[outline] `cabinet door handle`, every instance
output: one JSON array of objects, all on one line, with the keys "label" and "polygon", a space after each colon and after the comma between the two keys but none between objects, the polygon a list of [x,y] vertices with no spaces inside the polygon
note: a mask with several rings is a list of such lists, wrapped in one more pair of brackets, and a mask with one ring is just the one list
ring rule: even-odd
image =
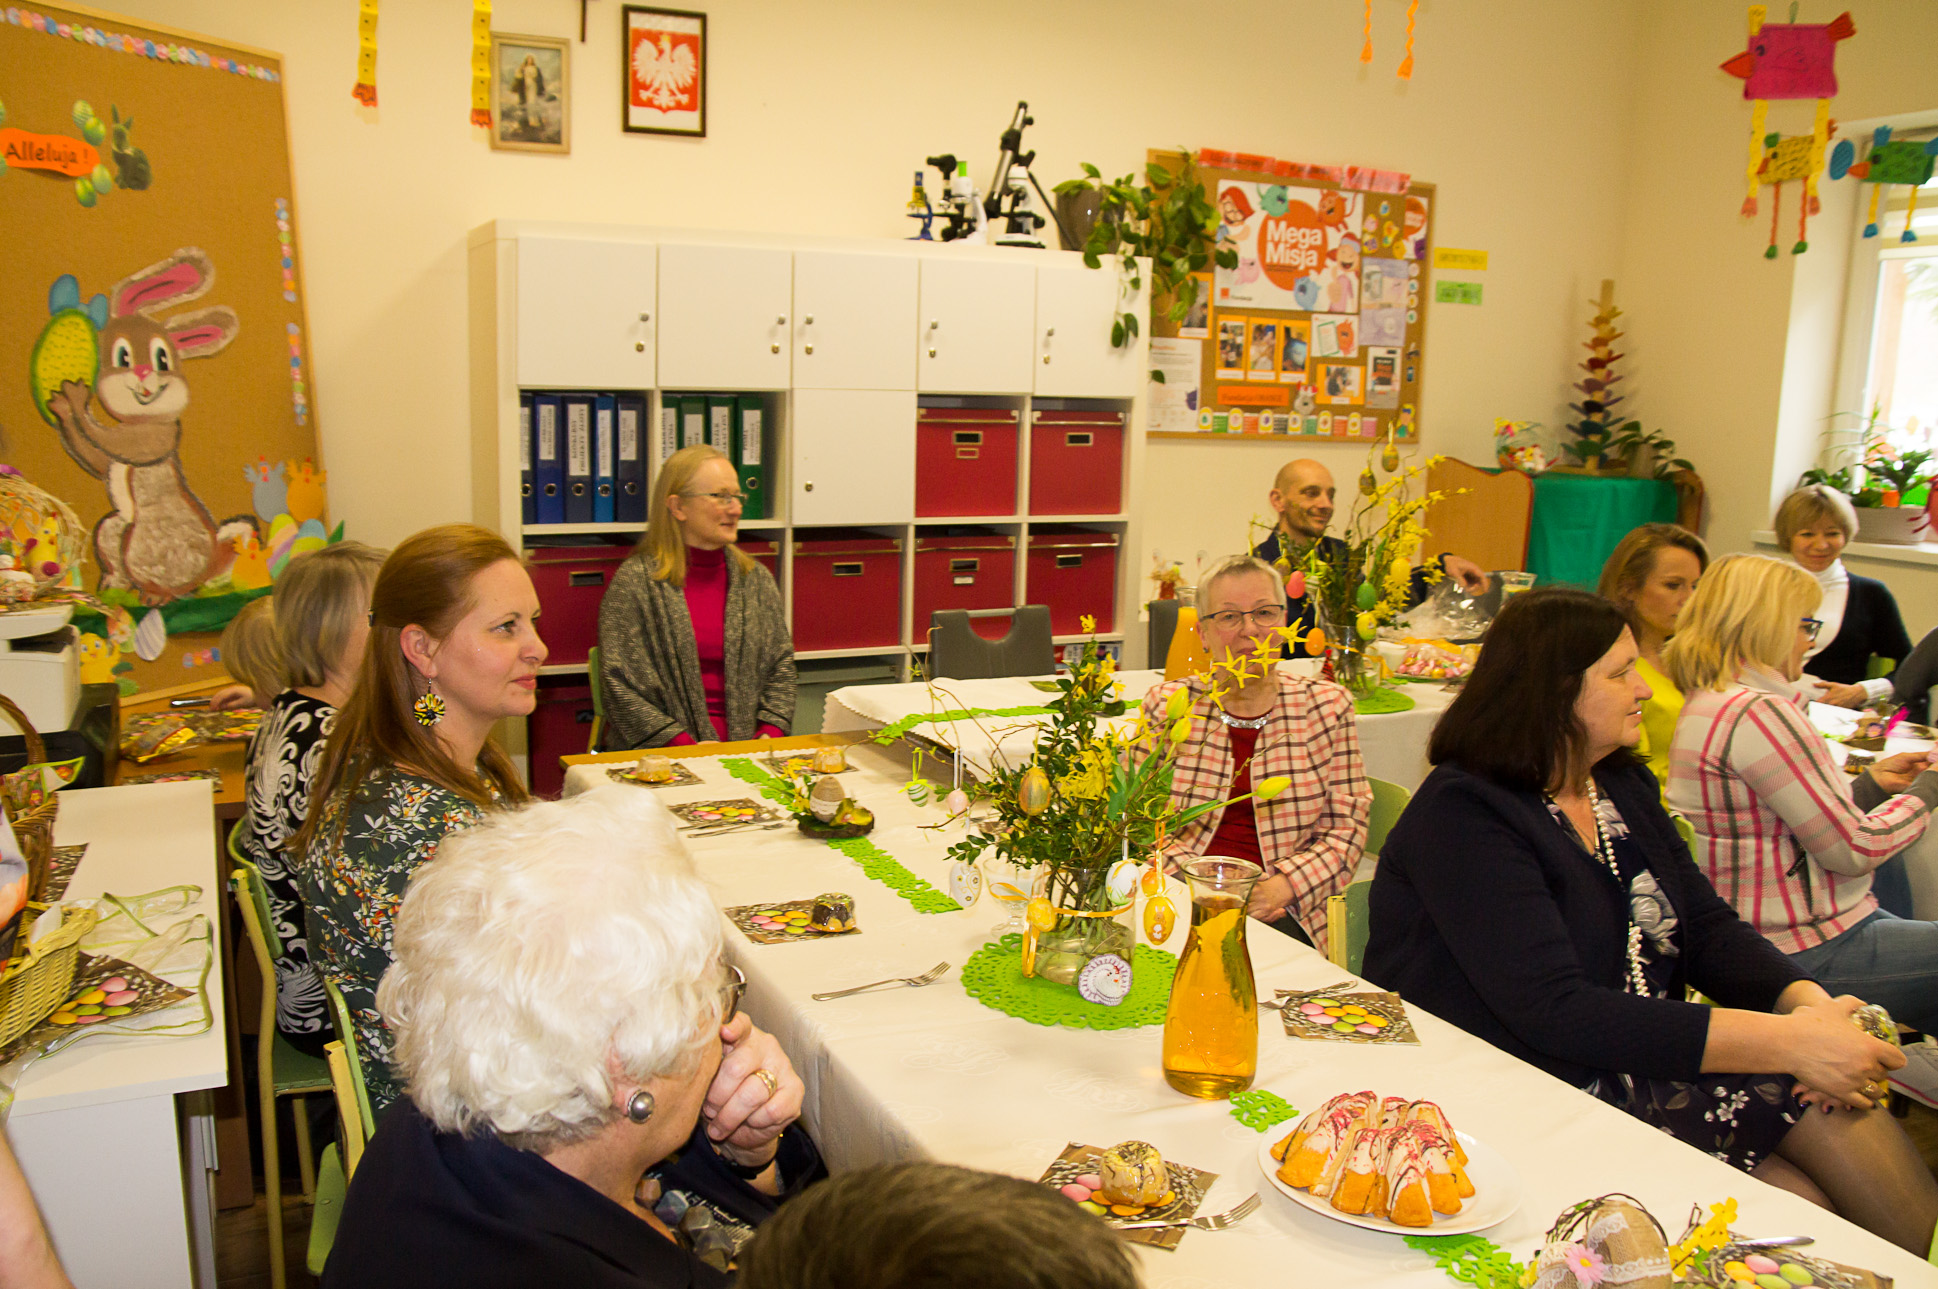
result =
[{"label": "cabinet door handle", "polygon": [[784,326],[787,321],[786,315],[778,315],[776,325],[780,326]]},{"label": "cabinet door handle", "polygon": [[936,357],[937,351],[934,347],[930,347],[927,351],[928,356],[932,358]]},{"label": "cabinet door handle", "polygon": [[932,319],[929,324],[929,328],[931,331],[939,329],[939,321]]},{"label": "cabinet door handle", "polygon": [[814,488],[814,484],[810,481],[804,483],[804,491],[812,492]]},{"label": "cabinet door handle", "polygon": [[781,348],[778,343],[772,343],[770,346],[770,353],[779,354]]},{"label": "cabinet door handle", "polygon": [[643,323],[651,323],[651,316],[650,312],[643,312],[638,315],[638,320]]},{"label": "cabinet door handle", "polygon": [[812,355],[814,351],[814,347],[811,342],[804,345],[804,352],[808,355]]},{"label": "cabinet door handle", "polygon": [[806,316],[804,321],[806,326],[812,326],[814,322],[813,316],[811,314]]}]

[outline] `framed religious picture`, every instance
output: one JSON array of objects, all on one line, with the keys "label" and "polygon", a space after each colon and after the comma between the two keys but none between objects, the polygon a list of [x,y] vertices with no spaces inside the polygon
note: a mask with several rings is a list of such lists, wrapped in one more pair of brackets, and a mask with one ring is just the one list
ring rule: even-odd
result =
[{"label": "framed religious picture", "polygon": [[706,16],[701,13],[628,5],[623,8],[623,128],[629,132],[706,136]]},{"label": "framed religious picture", "polygon": [[491,104],[491,143],[492,149],[570,153],[569,47],[566,39],[492,32],[490,53],[493,81]]}]

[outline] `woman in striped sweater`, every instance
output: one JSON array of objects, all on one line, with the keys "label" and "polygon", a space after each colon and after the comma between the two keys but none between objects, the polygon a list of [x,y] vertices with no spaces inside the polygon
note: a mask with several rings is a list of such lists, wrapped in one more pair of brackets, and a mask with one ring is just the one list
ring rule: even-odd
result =
[{"label": "woman in striped sweater", "polygon": [[1737,555],[1721,559],[1707,571],[1664,654],[1670,677],[1687,696],[1672,745],[1667,802],[1694,826],[1696,859],[1718,891],[1748,921],[1833,994],[1853,994],[1886,1007],[1896,1019],[1928,1033],[1938,1028],[1938,923],[1898,918],[1880,909],[1871,889],[1873,871],[1889,858],[1924,842],[1938,798],[1938,753],[1886,756],[1853,780],[1833,761],[1825,737],[1811,725],[1800,681],[1803,657],[1821,624],[1813,616],[1822,594],[1813,577],[1791,565],[1768,557]]}]

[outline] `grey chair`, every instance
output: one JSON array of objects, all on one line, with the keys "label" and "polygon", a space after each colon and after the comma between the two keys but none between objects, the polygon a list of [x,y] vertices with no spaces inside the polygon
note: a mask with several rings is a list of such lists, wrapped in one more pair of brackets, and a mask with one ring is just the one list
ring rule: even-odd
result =
[{"label": "grey chair", "polygon": [[[931,678],[976,679],[1011,676],[1048,675],[1056,670],[1049,610],[1046,605],[1025,605],[1012,610],[944,610],[932,612],[929,633],[928,673]],[[972,617],[1012,616],[1009,632],[999,640],[986,639],[973,631]]]},{"label": "grey chair", "polygon": [[1160,599],[1147,602],[1148,622],[1148,648],[1146,666],[1159,671],[1164,669],[1179,618],[1181,603],[1178,599]]}]

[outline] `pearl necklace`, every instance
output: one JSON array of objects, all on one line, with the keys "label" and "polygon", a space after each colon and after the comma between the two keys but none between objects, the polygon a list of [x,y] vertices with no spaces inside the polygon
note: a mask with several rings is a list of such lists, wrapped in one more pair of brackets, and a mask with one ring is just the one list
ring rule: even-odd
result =
[{"label": "pearl necklace", "polygon": [[1226,726],[1254,730],[1263,728],[1270,720],[1270,712],[1255,718],[1241,718],[1232,715],[1222,708],[1214,706],[1213,711]]},{"label": "pearl necklace", "polygon": [[[1619,889],[1626,900],[1628,893],[1622,882],[1618,864],[1613,853],[1612,843],[1604,827],[1601,811],[1601,798],[1591,778],[1587,788],[1595,835],[1595,854],[1615,879]],[[1625,918],[1627,929],[1626,959],[1627,967],[1627,986],[1632,993],[1643,998],[1651,996],[1643,969],[1641,953],[1643,934],[1630,909]],[[1549,802],[1555,803],[1554,795],[1548,794]]]}]

